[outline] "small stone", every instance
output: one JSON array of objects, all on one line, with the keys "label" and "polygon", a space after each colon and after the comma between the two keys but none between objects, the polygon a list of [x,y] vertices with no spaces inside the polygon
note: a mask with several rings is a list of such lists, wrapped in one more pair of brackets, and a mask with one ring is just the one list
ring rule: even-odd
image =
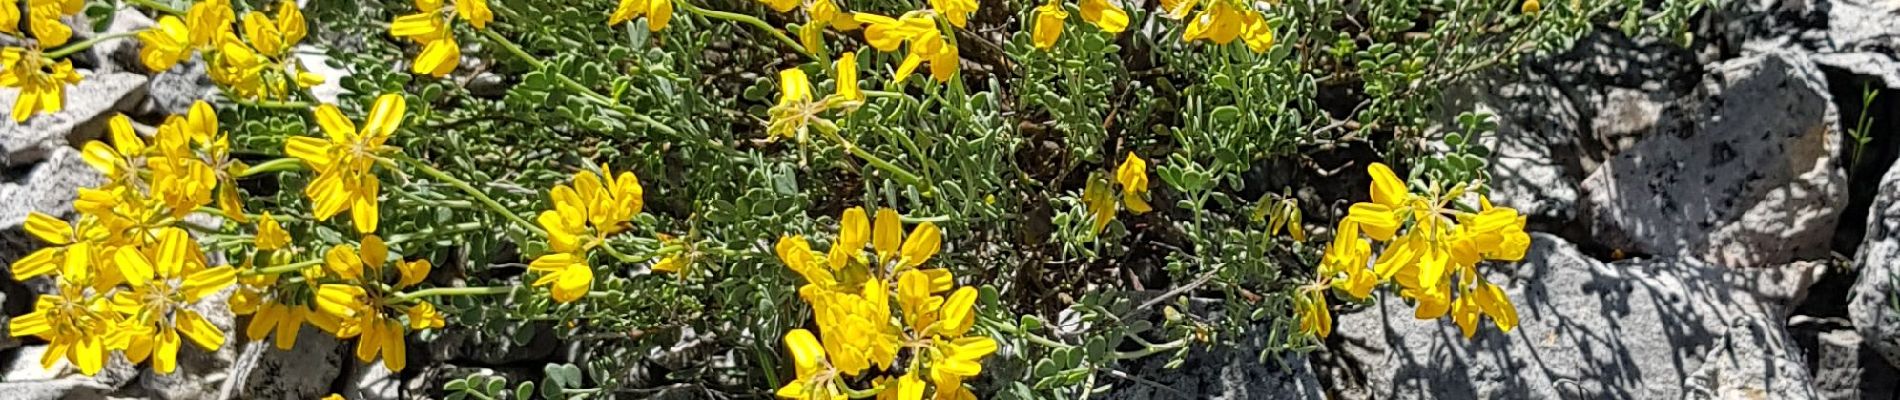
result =
[{"label": "small stone", "polygon": [[[63,109],[57,113],[32,115],[23,125],[0,115],[0,167],[15,167],[40,161],[55,149],[63,147],[77,147],[87,141],[101,137],[106,132],[108,118],[118,112],[128,111],[146,97],[144,86],[148,80],[142,75],[123,73],[95,74],[89,71],[80,71],[84,78],[79,84],[67,87]],[[0,90],[0,104],[13,104],[18,101],[19,90]]]}]

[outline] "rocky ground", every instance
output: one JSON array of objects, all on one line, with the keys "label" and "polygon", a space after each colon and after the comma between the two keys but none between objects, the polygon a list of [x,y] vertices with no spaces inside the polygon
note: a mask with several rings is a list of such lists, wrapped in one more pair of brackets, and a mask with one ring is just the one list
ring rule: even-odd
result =
[{"label": "rocky ground", "polygon": [[[1900,2],[1881,0],[1743,0],[1705,14],[1696,23],[1696,45],[1683,48],[1604,29],[1580,40],[1574,50],[1526,62],[1471,82],[1446,99],[1445,110],[1481,109],[1496,115],[1494,200],[1526,211],[1532,219],[1534,246],[1523,264],[1489,270],[1517,304],[1522,324],[1509,334],[1486,330],[1468,341],[1445,321],[1415,321],[1401,302],[1343,312],[1325,348],[1303,357],[1260,363],[1251,351],[1197,351],[1177,372],[1162,372],[1159,365],[1130,367],[1172,390],[1134,387],[1116,397],[1293,398],[1769,398],[1890,399],[1900,392],[1900,287],[1900,139]],[[96,377],[80,377],[65,365],[48,371],[37,364],[44,347],[0,336],[0,397],[312,398],[335,391],[355,399],[396,398],[478,370],[505,374],[538,370],[541,361],[569,351],[545,332],[520,342],[450,331],[432,342],[426,367],[399,374],[349,361],[344,344],[306,326],[294,351],[276,351],[260,343],[240,343],[216,353],[187,352],[179,376],[160,376],[118,363]],[[96,180],[73,147],[102,135],[106,116],[123,112],[143,121],[178,112],[213,89],[191,66],[152,76],[136,63],[136,48],[128,45],[98,47],[78,60],[88,79],[69,91],[67,110],[20,125],[0,121],[0,260],[16,259],[36,246],[18,227],[30,211],[69,216],[73,190]],[[0,278],[6,316],[25,314],[44,282],[18,283]],[[1876,116],[1872,141],[1860,147],[1847,133],[1865,115]],[[135,13],[120,13],[113,30],[136,30],[151,23]],[[206,310],[213,322],[227,330],[241,322],[222,310]],[[1861,104],[1863,89],[1882,93],[1872,105]],[[13,93],[0,91],[0,104],[11,104]]]}]

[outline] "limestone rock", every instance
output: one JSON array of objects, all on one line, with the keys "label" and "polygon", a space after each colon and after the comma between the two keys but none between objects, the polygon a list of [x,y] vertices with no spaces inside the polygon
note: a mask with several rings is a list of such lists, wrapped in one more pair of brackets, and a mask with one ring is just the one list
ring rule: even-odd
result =
[{"label": "limestone rock", "polygon": [[1672,255],[1680,253],[1728,267],[1760,267],[1825,256],[1838,218],[1846,202],[1845,176],[1835,160],[1841,137],[1837,114],[1819,70],[1800,55],[1766,55],[1733,60],[1717,65],[1692,100],[1699,104],[1690,111],[1696,122],[1690,130],[1672,135],[1651,135],[1612,158],[1582,182],[1584,216],[1598,240],[1611,247],[1643,254]]},{"label": "limestone rock", "polygon": [[1781,399],[1808,399],[1817,398],[1812,380],[1801,360],[1801,354],[1781,324],[1762,316],[1744,316],[1736,319],[1730,325],[1726,335],[1716,343],[1699,369],[1694,372],[1688,380],[1686,398],[1704,399],[1768,398]]},{"label": "limestone rock", "polygon": [[[1680,398],[1689,393],[1688,378],[1710,361],[1754,357],[1779,367],[1781,359],[1799,363],[1800,352],[1781,342],[1780,324],[1765,323],[1761,352],[1738,354],[1736,346],[1723,346],[1725,336],[1745,334],[1733,321],[1755,319],[1778,322],[1801,299],[1819,267],[1808,263],[1773,269],[1734,270],[1689,259],[1628,260],[1608,265],[1590,258],[1561,238],[1534,232],[1532,247],[1523,263],[1506,267],[1485,267],[1489,280],[1504,286],[1520,317],[1519,327],[1505,334],[1486,321],[1472,339],[1466,339],[1455,324],[1442,320],[1415,320],[1411,306],[1389,297],[1371,308],[1340,314],[1323,357],[1339,360],[1321,364],[1327,387],[1346,398]],[[1735,385],[1762,387],[1798,386],[1805,378],[1734,373],[1721,376]]]},{"label": "limestone rock", "polygon": [[1900,262],[1900,164],[1883,175],[1866,223],[1866,233],[1855,256],[1853,267],[1860,274],[1853,288],[1849,304],[1849,316],[1867,345],[1875,350],[1893,365],[1900,365],[1900,305],[1896,305],[1900,298]]},{"label": "limestone rock", "polygon": [[[27,165],[42,160],[56,148],[72,147],[103,135],[106,131],[108,118],[117,112],[127,111],[147,96],[144,87],[148,79],[141,75],[122,73],[95,74],[88,71],[80,71],[85,78],[78,84],[68,87],[62,111],[31,116],[24,124],[14,122],[11,118],[0,118],[0,166],[9,167]],[[19,90],[0,90],[0,104],[13,104],[18,101]]]}]

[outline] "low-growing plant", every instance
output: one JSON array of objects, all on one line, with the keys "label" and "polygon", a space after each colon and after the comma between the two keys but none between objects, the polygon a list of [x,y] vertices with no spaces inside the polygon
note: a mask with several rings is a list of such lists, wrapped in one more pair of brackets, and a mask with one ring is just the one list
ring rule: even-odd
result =
[{"label": "low-growing plant", "polygon": [[[1155,381],[1129,365],[1151,357],[1179,367],[1192,351],[1264,336],[1260,360],[1319,347],[1339,306],[1407,300],[1421,320],[1449,317],[1469,338],[1486,316],[1505,333],[1517,324],[1511,300],[1477,268],[1523,258],[1529,242],[1518,213],[1483,196],[1490,117],[1464,112],[1447,132],[1432,130],[1442,88],[1537,52],[1560,50],[1602,23],[1679,38],[1702,1],[1543,3],[1537,0],[1161,1],[632,0],[608,1],[493,0],[335,1],[126,0],[111,3],[155,18],[149,29],[97,34],[75,44],[61,18],[87,9],[81,0],[37,1],[0,9],[0,32],[24,40],[0,55],[0,86],[20,88],[11,116],[16,123],[62,110],[66,87],[86,78],[70,56],[108,40],[137,40],[142,68],[183,73],[200,64],[219,95],[174,116],[114,116],[105,139],[84,144],[80,154],[106,179],[75,194],[73,219],[34,213],[24,229],[48,246],[11,263],[15,278],[52,280],[31,314],[12,319],[12,333],[48,342],[44,366],[66,360],[93,375],[118,354],[161,373],[175,372],[183,342],[212,351],[231,341],[224,329],[289,350],[305,324],[350,341],[355,359],[401,372],[421,345],[452,329],[479,339],[528,343],[541,334],[579,344],[533,379],[476,374],[445,382],[439,393],[454,398],[578,398],[682,394],[803,398],[1072,398]],[[652,375],[642,360],[668,351],[704,355]],[[243,328],[213,326],[200,313],[229,304]]]}]

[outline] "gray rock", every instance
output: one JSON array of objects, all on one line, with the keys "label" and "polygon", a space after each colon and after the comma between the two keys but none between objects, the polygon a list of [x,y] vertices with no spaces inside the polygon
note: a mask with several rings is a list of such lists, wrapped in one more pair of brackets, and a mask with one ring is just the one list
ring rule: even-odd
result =
[{"label": "gray rock", "polygon": [[191,105],[196,101],[208,98],[216,91],[216,86],[210,79],[204,62],[201,56],[195,55],[170,69],[152,76],[148,88],[149,95],[145,102],[138,105],[138,113],[145,116],[183,115],[188,113]]},{"label": "gray rock", "polygon": [[1828,399],[1893,399],[1900,390],[1900,380],[1893,379],[1900,373],[1879,355],[1865,345],[1859,333],[1852,329],[1836,329],[1817,334],[1813,343],[1802,342],[1809,348],[1811,368],[1818,396]]},{"label": "gray rock", "polygon": [[1323,391],[1317,376],[1304,357],[1291,357],[1263,362],[1257,356],[1257,348],[1252,350],[1220,347],[1211,349],[1200,348],[1190,351],[1181,366],[1171,369],[1164,366],[1170,361],[1166,353],[1134,361],[1126,374],[1116,370],[1096,379],[1098,384],[1112,384],[1118,389],[1102,397],[1109,399],[1273,399],[1322,398]]},{"label": "gray rock", "polygon": [[1712,349],[1699,369],[1691,375],[1686,384],[1686,398],[1699,399],[1732,399],[1743,398],[1808,399],[1817,398],[1813,383],[1791,338],[1781,324],[1760,316],[1742,316],[1732,322],[1726,334]]},{"label": "gray rock", "polygon": [[401,375],[384,367],[381,362],[373,362],[365,364],[357,364],[353,371],[345,378],[342,389],[337,392],[348,399],[367,400],[393,400],[402,399],[403,381]]},{"label": "gray rock", "polygon": [[342,373],[344,362],[355,362],[346,352],[347,348],[333,335],[306,324],[299,331],[295,346],[289,350],[280,350],[274,347],[273,338],[245,343],[231,374],[233,378],[222,385],[220,398],[230,399],[253,398],[318,398],[331,393],[331,385]]},{"label": "gray rock", "polygon": [[1728,61],[1717,65],[1691,100],[1697,103],[1689,111],[1697,123],[1684,133],[1646,136],[1629,150],[1615,155],[1583,181],[1583,214],[1596,238],[1609,247],[1646,254],[1687,254],[1707,262],[1732,267],[1758,267],[1826,256],[1830,239],[1846,200],[1845,176],[1834,157],[1841,145],[1838,116],[1819,71],[1801,55],[1765,55]]},{"label": "gray rock", "polygon": [[1868,346],[1874,349],[1893,365],[1900,365],[1900,295],[1895,294],[1900,288],[1900,165],[1896,165],[1883,176],[1866,222],[1866,233],[1854,258],[1853,267],[1859,274],[1849,302],[1849,316]]},{"label": "gray rock", "polygon": [[111,388],[89,379],[77,378],[65,379],[40,380],[32,381],[14,381],[0,382],[0,393],[5,393],[7,398],[19,400],[54,400],[80,398],[95,398]]},{"label": "gray rock", "polygon": [[[1512,266],[1486,266],[1487,279],[1503,286],[1518,310],[1519,327],[1506,334],[1487,321],[1469,341],[1449,320],[1414,320],[1412,306],[1388,296],[1378,306],[1339,315],[1328,348],[1320,355],[1321,375],[1328,387],[1347,398],[1682,398],[1688,391],[1687,379],[1712,359],[1751,357],[1723,344],[1724,337],[1740,331],[1731,322],[1750,318],[1779,322],[1790,307],[1802,300],[1819,267],[1809,263],[1782,268],[1739,270],[1709,265],[1693,259],[1629,260],[1608,265],[1590,258],[1562,238],[1536,232],[1525,262]],[[1736,374],[1721,377],[1763,387],[1780,387],[1776,380],[1801,378]],[[1765,353],[1753,356],[1800,360],[1793,346],[1763,346]]]},{"label": "gray rock", "polygon": [[[85,77],[79,84],[67,87],[64,106],[61,112],[31,116],[24,124],[15,123],[11,118],[0,118],[0,166],[11,167],[29,164],[43,159],[54,149],[83,143],[103,135],[106,131],[108,118],[115,113],[129,110],[145,97],[146,78],[135,74],[115,73],[97,74],[81,71]],[[0,92],[0,104],[14,104],[18,99],[19,90],[5,90]]]}]

